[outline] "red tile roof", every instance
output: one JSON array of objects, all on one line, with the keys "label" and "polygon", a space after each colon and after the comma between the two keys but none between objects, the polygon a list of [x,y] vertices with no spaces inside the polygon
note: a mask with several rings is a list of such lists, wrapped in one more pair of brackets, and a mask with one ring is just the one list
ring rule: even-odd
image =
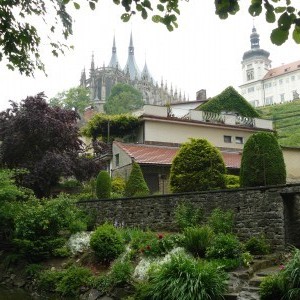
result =
[{"label": "red tile roof", "polygon": [[298,61],[297,61],[274,68],[268,71],[268,72],[264,77],[263,79],[265,80],[266,79],[272,78],[288,73],[298,70],[300,70],[300,60]]},{"label": "red tile roof", "polygon": [[[117,146],[127,153],[130,157],[140,164],[165,165],[171,165],[172,161],[176,154],[179,149],[178,147],[171,147],[151,145],[141,144],[129,144],[118,142],[114,142]],[[241,153],[237,152],[231,152],[221,151],[225,164],[227,168],[240,168],[241,160]]]}]

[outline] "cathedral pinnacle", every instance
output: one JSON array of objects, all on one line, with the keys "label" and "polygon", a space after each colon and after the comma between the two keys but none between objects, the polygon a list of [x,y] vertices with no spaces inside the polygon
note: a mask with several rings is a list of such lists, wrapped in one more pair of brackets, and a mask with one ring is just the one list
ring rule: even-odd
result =
[{"label": "cathedral pinnacle", "polygon": [[119,62],[118,64],[117,52],[115,39],[115,35],[114,34],[113,43],[112,50],[112,54],[110,62],[108,66],[109,67],[114,68],[118,68]]}]

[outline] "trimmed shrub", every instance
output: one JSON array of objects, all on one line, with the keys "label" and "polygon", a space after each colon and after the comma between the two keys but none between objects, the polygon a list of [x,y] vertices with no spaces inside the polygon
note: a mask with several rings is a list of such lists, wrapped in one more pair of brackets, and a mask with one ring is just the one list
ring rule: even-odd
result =
[{"label": "trimmed shrub", "polygon": [[132,164],[132,168],[128,181],[126,182],[125,191],[125,196],[129,197],[136,196],[145,196],[149,194],[149,189],[146,182],[145,181],[142,171],[139,165],[135,162]]},{"label": "trimmed shrub", "polygon": [[218,234],[214,239],[211,244],[208,248],[206,254],[207,258],[220,259],[233,259],[240,258],[242,254],[242,246],[240,242],[238,241],[237,237],[231,234]]},{"label": "trimmed shrub", "polygon": [[173,160],[171,168],[170,181],[171,191],[177,193],[184,192],[202,191],[223,188],[225,188],[225,180],[224,175],[226,172],[225,165],[220,151],[206,140],[204,139],[191,139],[189,142],[182,144],[179,151]]},{"label": "trimmed shrub", "polygon": [[103,170],[99,172],[99,173],[96,180],[96,195],[98,199],[103,199],[110,198],[111,192],[111,181],[109,173],[106,171]]},{"label": "trimmed shrub", "polygon": [[130,261],[127,259],[122,260],[118,259],[113,264],[111,268],[109,275],[111,277],[111,281],[113,286],[124,286],[125,284],[129,284],[131,280],[131,276],[133,272],[133,267]]},{"label": "trimmed shrub", "polygon": [[239,188],[240,186],[240,180],[239,176],[228,174],[225,175],[225,180],[226,188],[231,189],[235,188]]},{"label": "trimmed shrub", "polygon": [[261,236],[255,236],[250,238],[245,244],[245,249],[251,253],[253,255],[262,255],[270,253],[270,246],[263,235],[259,235]]},{"label": "trimmed shrub", "polygon": [[114,193],[120,195],[124,195],[126,182],[125,181],[123,178],[119,177],[116,177],[112,179],[111,184],[111,189],[112,193]]},{"label": "trimmed shrub", "polygon": [[224,211],[218,208],[217,208],[212,211],[212,212],[209,218],[208,217],[208,222],[209,226],[213,229],[216,234],[221,233],[227,234],[232,232],[234,224],[234,215],[232,211]]},{"label": "trimmed shrub", "polygon": [[181,203],[176,207],[175,212],[175,221],[181,231],[188,227],[195,226],[199,225],[203,218],[203,209],[194,207],[192,204],[188,203]]},{"label": "trimmed shrub", "polygon": [[91,235],[90,244],[91,247],[94,251],[99,260],[104,263],[109,263],[115,259],[125,250],[125,246],[120,233],[113,225],[106,223],[97,228],[93,234]]},{"label": "trimmed shrub", "polygon": [[140,289],[138,286],[138,299],[153,299],[175,300],[179,299],[192,300],[202,300],[215,299],[213,300],[223,299],[223,295],[226,289],[226,281],[227,275],[221,270],[217,268],[212,264],[205,262],[196,260],[186,255],[173,255],[170,260],[154,269],[150,273],[148,284],[142,284]]},{"label": "trimmed shrub", "polygon": [[272,185],[285,184],[286,182],[286,169],[283,156],[282,151],[274,134],[263,132],[252,134],[245,144],[242,157],[240,173],[240,185],[243,187],[248,187]]},{"label": "trimmed shrub", "polygon": [[189,227],[184,230],[184,237],[183,244],[184,248],[194,256],[203,257],[204,257],[207,249],[211,244],[214,237],[214,233],[212,229],[211,228],[207,226],[202,226],[204,227]]}]

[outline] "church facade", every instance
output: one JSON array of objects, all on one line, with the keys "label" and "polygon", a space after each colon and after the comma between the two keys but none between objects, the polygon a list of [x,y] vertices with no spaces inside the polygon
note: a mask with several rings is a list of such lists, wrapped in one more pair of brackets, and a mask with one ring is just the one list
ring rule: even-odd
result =
[{"label": "church facade", "polygon": [[250,37],[251,49],[245,52],[242,61],[243,84],[240,85],[241,93],[252,105],[256,107],[282,103],[294,100],[299,99],[300,87],[300,60],[274,68],[271,68],[271,60],[269,59],[270,53],[265,50],[260,48],[260,39],[255,27],[253,27]]},{"label": "church facade", "polygon": [[95,68],[94,56],[93,54],[88,77],[84,69],[81,75],[80,85],[89,88],[92,105],[102,112],[103,106],[110,95],[113,86],[118,83],[123,83],[131,85],[142,93],[143,99],[145,104],[158,105],[162,105],[185,102],[189,100],[185,96],[171,86],[168,89],[168,85],[161,80],[160,84],[153,79],[150,73],[146,61],[141,72],[135,60],[132,34],[131,32],[128,50],[128,56],[126,64],[123,69],[119,64],[115,39],[114,37],[113,42],[112,53],[109,65]]}]

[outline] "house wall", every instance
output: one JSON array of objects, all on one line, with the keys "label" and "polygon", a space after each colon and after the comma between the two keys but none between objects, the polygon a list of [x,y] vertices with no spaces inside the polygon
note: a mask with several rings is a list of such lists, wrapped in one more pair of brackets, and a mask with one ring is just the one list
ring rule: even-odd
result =
[{"label": "house wall", "polygon": [[[127,180],[130,174],[132,166],[132,160],[130,156],[123,150],[118,147],[114,142],[113,144],[113,156],[111,164],[111,176],[114,177],[121,177]],[[119,156],[119,163],[117,166],[117,156]]]},{"label": "house wall", "polygon": [[287,175],[287,182],[289,183],[300,182],[300,148],[296,148],[282,147],[282,150],[286,167]]},{"label": "house wall", "polygon": [[[145,120],[144,133],[144,142],[147,143],[155,142],[157,143],[161,142],[170,143],[180,144],[188,141],[189,138],[202,138],[206,139],[216,146],[221,147],[237,149],[243,149],[243,145],[236,142],[235,137],[242,137],[244,144],[250,135],[256,132],[256,130],[247,129],[242,127],[240,128],[226,128],[214,127],[210,124],[211,127],[203,125],[187,123],[177,123],[173,121]],[[224,135],[232,137],[232,143],[224,143]]]},{"label": "house wall", "polygon": [[131,198],[100,200],[81,202],[77,205],[96,212],[98,225],[106,221],[131,227],[149,228],[158,231],[176,231],[177,229],[174,216],[177,205],[182,202],[191,204],[195,207],[204,209],[204,217],[207,218],[214,208],[219,208],[234,211],[235,217],[235,232],[242,241],[259,234],[264,234],[274,250],[282,250],[288,244],[293,244],[299,241],[300,211],[300,184],[286,185],[266,187],[192,193],[164,195],[139,198]]}]

